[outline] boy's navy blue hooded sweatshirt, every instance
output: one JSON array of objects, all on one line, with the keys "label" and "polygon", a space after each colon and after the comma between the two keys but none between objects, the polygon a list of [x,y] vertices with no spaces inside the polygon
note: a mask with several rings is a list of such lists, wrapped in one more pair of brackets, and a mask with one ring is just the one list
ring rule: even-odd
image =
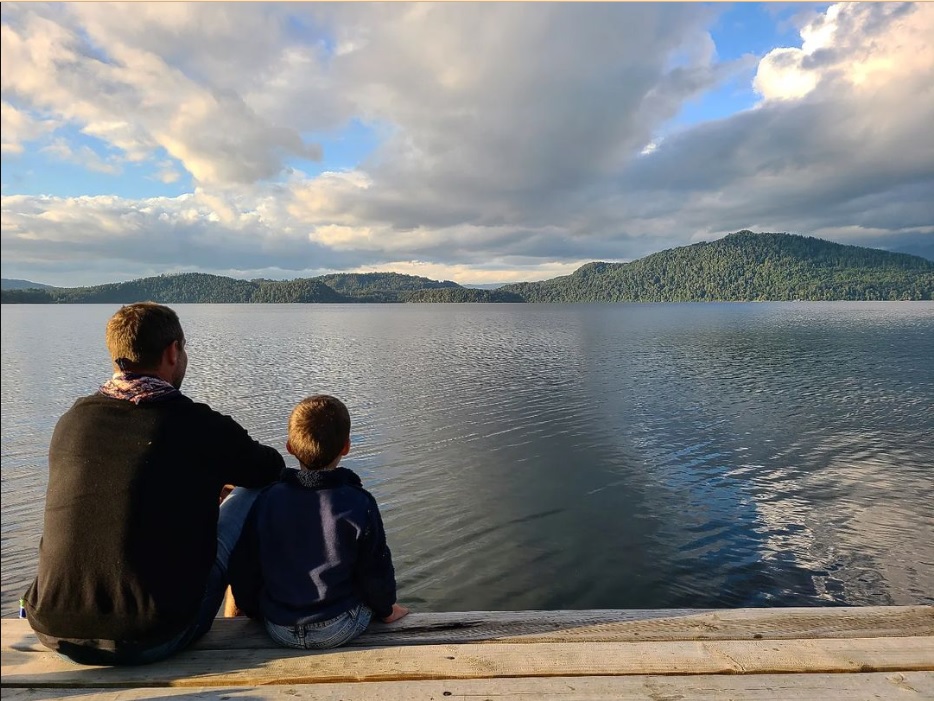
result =
[{"label": "boy's navy blue hooded sweatshirt", "polygon": [[359,477],[349,469],[339,468],[324,471],[284,470],[280,481],[268,487],[260,494],[246,522],[242,536],[231,557],[229,575],[235,600],[243,613],[255,618],[261,617],[279,625],[292,625],[329,620],[363,603],[379,618],[389,616],[396,601],[396,586],[393,566],[378,506],[373,496],[363,488]]}]

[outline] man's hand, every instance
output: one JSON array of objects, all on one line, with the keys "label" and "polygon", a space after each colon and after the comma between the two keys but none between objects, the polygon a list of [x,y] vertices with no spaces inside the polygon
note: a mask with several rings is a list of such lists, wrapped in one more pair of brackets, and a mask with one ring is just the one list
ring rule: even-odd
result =
[{"label": "man's hand", "polygon": [[389,616],[382,618],[382,622],[387,623],[392,623],[402,618],[410,613],[410,609],[397,603],[393,605],[391,614]]}]

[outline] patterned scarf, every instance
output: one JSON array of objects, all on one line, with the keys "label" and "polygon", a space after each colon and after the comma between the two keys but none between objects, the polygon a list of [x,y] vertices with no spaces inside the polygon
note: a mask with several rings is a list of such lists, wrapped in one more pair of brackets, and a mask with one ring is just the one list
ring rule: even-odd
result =
[{"label": "patterned scarf", "polygon": [[144,402],[160,401],[180,395],[180,391],[169,383],[157,377],[142,375],[126,372],[117,372],[104,384],[99,389],[100,393],[111,398],[132,401],[135,405]]}]

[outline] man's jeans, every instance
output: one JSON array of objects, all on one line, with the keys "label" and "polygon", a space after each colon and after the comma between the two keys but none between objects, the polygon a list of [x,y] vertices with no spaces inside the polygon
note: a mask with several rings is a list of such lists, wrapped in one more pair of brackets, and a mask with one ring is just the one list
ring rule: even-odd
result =
[{"label": "man's jeans", "polygon": [[228,582],[228,566],[231,554],[239,538],[250,509],[261,490],[236,487],[221,504],[218,522],[218,538],[216,559],[210,572],[201,606],[196,618],[189,627],[171,640],[149,648],[128,649],[118,641],[92,640],[74,640],[39,636],[43,643],[67,658],[80,664],[107,665],[135,665],[151,663],[168,657],[192,644],[206,633],[211,627],[222,603]]}]

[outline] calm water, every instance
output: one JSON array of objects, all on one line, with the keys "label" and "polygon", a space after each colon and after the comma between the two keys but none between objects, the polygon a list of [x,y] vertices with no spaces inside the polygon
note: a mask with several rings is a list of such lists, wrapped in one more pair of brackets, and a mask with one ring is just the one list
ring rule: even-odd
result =
[{"label": "calm water", "polygon": [[[792,303],[782,304],[500,305],[178,305],[191,356],[185,393],[237,418],[257,438],[284,450],[287,413],[306,394],[328,392],[346,400],[353,419],[353,447],[345,465],[359,472],[382,505],[403,601],[423,611],[934,603],[934,303]],[[2,612],[8,617],[34,573],[46,479],[45,453],[55,420],[78,396],[93,392],[110,372],[102,331],[115,306],[5,306],[2,311]]]}]

